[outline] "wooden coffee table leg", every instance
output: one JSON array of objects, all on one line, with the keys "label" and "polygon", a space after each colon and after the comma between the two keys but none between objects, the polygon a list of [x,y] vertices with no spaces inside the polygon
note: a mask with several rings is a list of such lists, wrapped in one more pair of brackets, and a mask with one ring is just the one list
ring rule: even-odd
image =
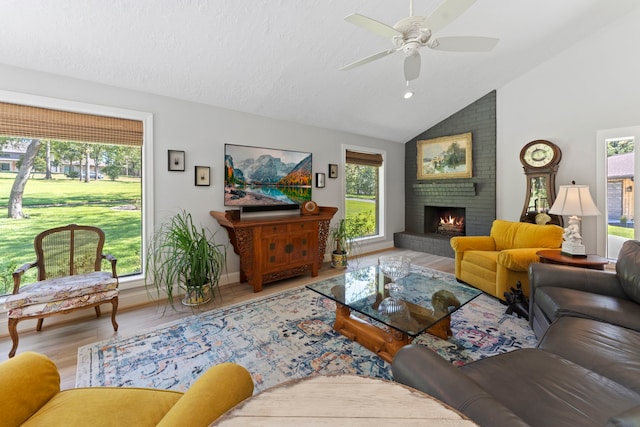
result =
[{"label": "wooden coffee table leg", "polygon": [[359,318],[352,316],[349,308],[343,304],[336,303],[336,319],[334,325],[334,329],[349,339],[358,343],[375,353],[384,360],[391,363],[395,354],[398,350],[412,341],[412,338],[405,334],[392,328],[388,331],[377,327]]},{"label": "wooden coffee table leg", "polygon": [[452,331],[450,327],[450,316],[446,317],[437,323],[432,326],[431,328],[427,329],[427,333],[442,339],[447,340],[449,336],[452,336]]}]

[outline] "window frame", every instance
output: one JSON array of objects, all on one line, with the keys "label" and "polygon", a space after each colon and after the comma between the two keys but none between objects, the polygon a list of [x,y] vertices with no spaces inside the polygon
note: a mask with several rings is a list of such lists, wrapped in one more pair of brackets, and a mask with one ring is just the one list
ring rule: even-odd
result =
[{"label": "window frame", "polygon": [[[607,141],[613,139],[624,137],[633,137],[635,141],[634,158],[635,169],[634,176],[640,176],[640,126],[632,126],[628,127],[598,130],[596,134],[596,205],[601,207],[603,214],[598,217],[596,231],[596,251],[599,256],[607,256],[608,252],[608,234],[607,201],[608,194],[607,183],[608,176],[607,167]],[[638,202],[640,199],[640,186],[634,185],[633,193],[634,195],[634,203],[636,207],[640,206]],[[640,221],[634,221],[634,230],[636,238],[640,235]],[[610,256],[609,259],[617,259]]]},{"label": "window frame", "polygon": [[345,219],[346,217],[346,164],[347,151],[352,151],[370,154],[378,154],[382,156],[382,164],[379,168],[378,175],[378,215],[377,234],[355,239],[356,241],[365,242],[372,242],[385,239],[386,233],[386,186],[387,176],[386,172],[387,154],[386,150],[369,147],[356,146],[352,145],[342,145],[341,154],[341,159],[342,169],[341,173],[342,197],[342,203],[341,210]]},{"label": "window frame", "polygon": [[142,233],[141,240],[142,244],[141,251],[141,273],[120,277],[120,290],[137,288],[144,285],[146,257],[147,237],[154,228],[154,215],[153,208],[154,204],[153,177],[153,113],[132,110],[87,103],[6,91],[0,90],[0,102],[4,102],[53,109],[89,114],[115,117],[141,121],[143,125],[142,164],[142,206],[141,227]]}]

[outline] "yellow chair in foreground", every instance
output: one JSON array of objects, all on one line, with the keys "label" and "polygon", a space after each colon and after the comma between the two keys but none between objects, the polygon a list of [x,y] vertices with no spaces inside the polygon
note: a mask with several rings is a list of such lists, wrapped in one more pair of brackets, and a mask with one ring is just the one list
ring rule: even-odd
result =
[{"label": "yellow chair in foreground", "polygon": [[24,352],[0,364],[0,423],[3,427],[26,426],[90,426],[94,427],[113,426],[139,427],[148,426],[188,426],[192,427],[207,426],[229,409],[252,395],[254,386],[249,372],[242,366],[232,363],[223,363],[210,368],[184,393],[175,391],[139,388],[109,387],[80,388],[60,391],[60,378],[56,365],[44,355],[32,352]]}]

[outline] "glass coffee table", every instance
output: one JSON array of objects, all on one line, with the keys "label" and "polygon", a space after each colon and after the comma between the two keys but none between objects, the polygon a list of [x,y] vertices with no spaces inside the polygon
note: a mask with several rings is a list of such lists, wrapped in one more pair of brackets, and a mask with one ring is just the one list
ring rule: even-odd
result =
[{"label": "glass coffee table", "polygon": [[[395,353],[425,331],[446,340],[451,335],[450,322],[451,314],[483,292],[439,274],[430,272],[426,275],[413,271],[405,277],[395,281],[403,289],[393,294],[396,299],[392,310],[379,310],[380,303],[389,296],[389,291],[385,285],[391,281],[382,274],[378,266],[371,266],[305,286],[306,287],[336,302],[336,319],[333,327],[336,331],[376,353],[387,362],[391,362]],[[360,316],[353,315],[352,311],[356,312]]]}]

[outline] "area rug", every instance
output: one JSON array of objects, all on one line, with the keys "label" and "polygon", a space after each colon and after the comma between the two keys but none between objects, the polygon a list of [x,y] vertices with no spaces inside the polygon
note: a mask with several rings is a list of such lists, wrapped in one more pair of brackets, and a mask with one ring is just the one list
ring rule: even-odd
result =
[{"label": "area rug", "polygon": [[[288,380],[319,374],[355,374],[392,380],[390,365],[365,348],[333,331],[332,326],[335,319],[335,303],[301,286],[278,294],[192,316],[165,324],[139,334],[121,337],[81,347],[78,351],[77,387],[100,386],[118,386],[147,387],[184,391],[208,367],[223,362],[230,361],[243,365],[251,372],[257,392]],[[481,295],[453,314],[451,320],[452,337],[445,341],[425,333],[413,341],[428,347],[453,363],[458,365],[496,354],[536,345],[536,339],[525,320],[505,314],[505,306],[492,297]],[[414,266],[411,271],[426,275],[437,275],[453,281],[454,277],[449,274]]]}]

